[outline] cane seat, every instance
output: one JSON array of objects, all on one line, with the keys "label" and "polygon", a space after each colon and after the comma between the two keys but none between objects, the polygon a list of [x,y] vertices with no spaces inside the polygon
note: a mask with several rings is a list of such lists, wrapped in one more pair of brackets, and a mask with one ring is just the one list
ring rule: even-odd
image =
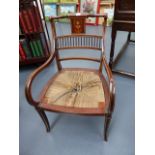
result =
[{"label": "cane seat", "polygon": [[108,96],[109,96],[107,89],[108,89],[106,82],[102,76],[95,70],[81,69],[63,69],[51,79],[50,80],[43,90],[41,95],[41,99],[40,107],[44,108],[48,110],[60,111],[64,112],[84,113],[86,114],[91,113],[98,114],[105,113],[106,111],[106,104],[109,100]]}]

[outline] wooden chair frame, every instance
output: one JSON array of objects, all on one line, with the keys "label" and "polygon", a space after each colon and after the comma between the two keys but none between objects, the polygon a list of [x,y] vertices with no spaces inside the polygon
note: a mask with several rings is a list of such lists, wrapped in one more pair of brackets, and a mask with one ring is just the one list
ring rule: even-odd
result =
[{"label": "wooden chair frame", "polygon": [[[112,116],[113,110],[114,110],[115,92],[115,86],[113,76],[108,64],[107,64],[104,52],[104,42],[106,26],[107,16],[106,14],[100,15],[102,14],[92,14],[94,15],[88,14],[75,14],[77,15],[60,16],[54,17],[50,19],[53,38],[54,40],[53,47],[53,51],[52,49],[51,54],[47,61],[30,74],[27,81],[25,89],[26,98],[31,105],[34,106],[37,111],[42,119],[45,125],[48,132],[50,131],[50,126],[48,120],[44,111],[46,110],[56,112],[67,112],[62,110],[60,111],[56,109],[51,109],[53,110],[46,109],[39,107],[39,105],[40,101],[36,101],[32,96],[32,84],[36,76],[43,70],[52,63],[54,59],[56,59],[58,70],[58,72],[62,70],[62,67],[60,61],[80,59],[81,60],[88,60],[98,62],[100,63],[98,73],[102,74],[103,65],[104,66],[108,79],[107,83],[108,87],[107,91],[109,94],[109,100],[108,107],[106,113],[99,114],[91,113],[86,113],[82,115],[90,115],[105,116],[104,131],[104,140],[107,141],[107,133]],[[75,49],[77,48],[100,50],[101,52],[101,59],[87,58],[81,57],[61,58],[60,59],[59,52],[57,52],[61,49]],[[84,34],[85,32],[85,19],[89,17],[95,17],[100,18],[98,17],[104,18],[103,27],[103,33],[101,36],[89,35]],[[55,23],[54,25],[55,20],[60,19],[62,18],[69,18],[71,21],[72,30],[72,34],[71,35],[61,36],[56,36]],[[80,47],[76,42],[73,47],[70,45],[68,40],[75,37],[85,37],[88,39],[95,37],[93,38],[101,39],[102,41],[102,45],[101,43],[100,47],[98,42],[93,42],[88,44],[91,46],[86,46],[82,44],[84,40],[80,41],[77,39],[80,44],[81,42]],[[76,20],[81,20],[81,29],[73,22],[75,21],[76,23]],[[71,113],[78,114],[83,114],[79,111],[77,112],[71,111]],[[63,41],[63,47],[61,43],[61,41],[62,39]],[[94,47],[92,45],[93,43]]]}]

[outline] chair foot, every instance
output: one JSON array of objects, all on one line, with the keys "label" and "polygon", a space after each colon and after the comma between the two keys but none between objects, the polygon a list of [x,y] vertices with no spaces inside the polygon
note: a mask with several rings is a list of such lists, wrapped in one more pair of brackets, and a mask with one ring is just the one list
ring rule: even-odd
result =
[{"label": "chair foot", "polygon": [[109,116],[105,116],[104,129],[104,140],[107,141],[108,141],[107,135],[109,126],[110,125],[111,117]]},{"label": "chair foot", "polygon": [[48,132],[50,132],[50,127],[48,119],[45,113],[42,109],[36,108],[37,111],[43,121],[45,125],[47,133]]}]

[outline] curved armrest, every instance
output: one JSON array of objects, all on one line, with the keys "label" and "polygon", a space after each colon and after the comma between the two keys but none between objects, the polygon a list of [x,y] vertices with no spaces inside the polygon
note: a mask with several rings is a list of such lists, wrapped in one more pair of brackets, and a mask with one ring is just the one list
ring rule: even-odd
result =
[{"label": "curved armrest", "polygon": [[54,53],[53,51],[47,61],[31,73],[27,80],[25,90],[26,97],[29,103],[35,106],[37,106],[39,103],[39,101],[36,101],[33,99],[31,91],[32,83],[36,76],[44,69],[54,60],[55,56],[55,50]]},{"label": "curved armrest", "polygon": [[106,72],[108,76],[109,83],[110,95],[110,101],[109,112],[112,112],[114,108],[115,96],[115,84],[111,70],[108,64],[107,64],[105,56],[103,55],[102,59],[104,59],[102,61],[104,65]]}]

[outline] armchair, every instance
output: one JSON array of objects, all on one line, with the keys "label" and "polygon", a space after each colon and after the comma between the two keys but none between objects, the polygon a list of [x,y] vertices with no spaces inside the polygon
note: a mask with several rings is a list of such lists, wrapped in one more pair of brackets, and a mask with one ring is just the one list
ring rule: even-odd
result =
[{"label": "armchair", "polygon": [[[107,134],[110,122],[112,117],[112,113],[114,108],[115,94],[115,85],[112,73],[106,61],[104,50],[105,50],[104,44],[105,34],[107,15],[103,14],[104,15],[97,14],[93,15],[83,14],[76,14],[74,15],[51,17],[50,20],[52,32],[52,36],[54,40],[53,49],[50,56],[48,60],[33,72],[32,72],[27,81],[25,89],[26,98],[31,105],[34,106],[37,111],[41,117],[45,125],[48,132],[50,131],[50,126],[45,111],[58,112],[78,114],[84,115],[105,116],[104,129],[104,140],[107,141]],[[54,59],[56,60],[58,71],[47,83],[41,92],[40,97],[38,101],[33,98],[31,89],[33,81],[38,74],[43,70],[50,64],[52,63]],[[95,58],[81,57],[68,57],[63,58],[60,56],[60,52],[66,49],[70,50],[77,49],[88,49],[96,52],[102,53],[99,59]],[[100,18],[104,18],[103,29],[102,35],[92,35],[86,34],[86,26],[85,21],[87,17]],[[99,69],[81,68],[63,68],[61,61],[66,61],[68,60],[82,60],[93,61],[99,63]],[[67,18],[70,20],[71,28],[71,34],[62,36],[57,36],[56,31],[55,21],[63,18]],[[102,72],[104,66],[108,79],[107,81],[105,77]]]}]

